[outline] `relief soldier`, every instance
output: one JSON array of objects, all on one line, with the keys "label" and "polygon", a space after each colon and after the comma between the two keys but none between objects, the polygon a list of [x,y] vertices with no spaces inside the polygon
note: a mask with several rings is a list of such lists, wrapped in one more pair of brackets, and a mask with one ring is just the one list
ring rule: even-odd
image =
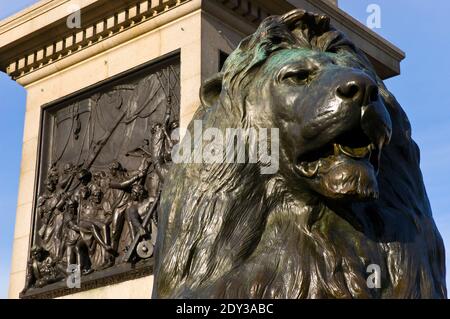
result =
[{"label": "relief soldier", "polygon": [[78,203],[70,198],[66,203],[64,214],[63,230],[65,246],[66,257],[66,261],[68,265],[72,264],[76,264],[82,266],[83,262],[82,253],[81,254],[82,248],[82,242],[80,233],[80,229],[78,225]]},{"label": "relief soldier", "polygon": [[114,260],[113,256],[114,252],[110,244],[110,236],[109,227],[111,223],[111,216],[112,212],[105,209],[103,198],[103,192],[98,185],[93,184],[90,188],[91,194],[88,201],[81,207],[80,211],[79,230],[80,228],[81,237],[88,249],[90,261],[93,269],[98,270],[108,268],[114,264]]},{"label": "relief soldier", "polygon": [[112,211],[111,234],[112,248],[117,252],[124,223],[124,213],[130,200],[130,191],[133,184],[144,177],[145,173],[141,171],[139,171],[131,177],[117,160],[110,165],[108,180],[109,189],[106,193],[105,197],[110,206]]},{"label": "relief soldier", "polygon": [[143,220],[145,216],[149,211],[150,206],[152,205],[155,200],[155,198],[147,196],[147,192],[144,187],[140,184],[134,184],[132,188],[131,195],[131,200],[126,210],[127,221],[129,226],[130,232],[131,241],[135,240],[136,236],[142,236],[151,234],[151,228],[143,225]]},{"label": "relief soldier", "polygon": [[[153,162],[152,168],[148,175],[147,185],[149,192],[149,196],[154,199],[156,198],[164,180],[165,175],[167,174],[168,166],[171,161],[171,152],[176,141],[173,141],[170,134],[179,127],[177,122],[167,123],[168,118],[165,125],[158,123],[153,126],[151,130],[152,134],[151,138],[150,155]],[[157,215],[156,212],[152,219],[156,226],[157,224]]]},{"label": "relief soldier", "polygon": [[64,273],[58,266],[53,258],[41,247],[37,246],[33,246],[31,249],[31,257],[27,265],[27,273],[25,287],[21,294],[23,294],[29,289],[33,287],[39,288],[58,281],[64,278]]},{"label": "relief soldier", "polygon": [[62,234],[62,224],[63,218],[61,210],[63,209],[66,197],[57,189],[58,178],[56,171],[52,171],[47,179],[45,183],[46,189],[43,195],[38,198],[37,211],[41,221],[41,226],[38,231],[38,234],[41,240],[42,247],[47,251],[56,259],[61,258]]}]

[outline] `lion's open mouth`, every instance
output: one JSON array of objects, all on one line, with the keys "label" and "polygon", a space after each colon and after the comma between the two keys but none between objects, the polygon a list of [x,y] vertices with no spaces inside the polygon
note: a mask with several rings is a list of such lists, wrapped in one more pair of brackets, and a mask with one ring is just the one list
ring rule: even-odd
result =
[{"label": "lion's open mouth", "polygon": [[[326,173],[334,163],[341,162],[346,159],[351,162],[359,162],[373,169],[374,173],[378,173],[379,167],[382,144],[370,140],[360,127],[344,133],[337,138],[331,141],[322,147],[303,155],[299,156],[295,165],[297,173],[304,177],[310,178],[315,176],[319,173]],[[375,144],[381,144],[378,146]]]}]

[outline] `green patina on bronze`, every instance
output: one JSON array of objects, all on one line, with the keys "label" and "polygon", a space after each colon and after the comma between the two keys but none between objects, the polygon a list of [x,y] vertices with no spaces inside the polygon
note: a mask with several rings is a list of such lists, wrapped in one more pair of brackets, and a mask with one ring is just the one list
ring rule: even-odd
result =
[{"label": "green patina on bronze", "polygon": [[[411,129],[406,114],[375,73],[365,56],[340,32],[331,27],[327,17],[296,10],[283,15],[267,18],[255,33],[243,40],[226,62],[222,71],[203,84],[201,91],[202,105],[193,120],[203,120],[204,128],[278,128],[280,133],[279,172],[271,175],[261,175],[261,164],[178,164],[173,166],[164,186],[159,213],[160,221],[156,255],[154,297],[163,298],[446,298],[444,248],[442,240],[434,222],[419,166],[419,149],[411,137]],[[374,264],[379,268],[380,281],[375,287],[368,282],[369,271]]]}]

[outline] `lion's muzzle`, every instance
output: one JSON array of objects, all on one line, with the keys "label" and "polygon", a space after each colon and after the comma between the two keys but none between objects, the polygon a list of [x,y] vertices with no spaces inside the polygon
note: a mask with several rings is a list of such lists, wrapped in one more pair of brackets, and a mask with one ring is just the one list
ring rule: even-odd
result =
[{"label": "lion's muzzle", "polygon": [[379,95],[379,90],[376,82],[363,72],[359,71],[354,71],[348,73],[343,77],[338,80],[343,83],[337,86],[336,95],[340,97],[343,102],[356,109],[360,109],[361,126],[364,132],[377,147],[381,147],[389,142],[392,131],[392,125],[390,117]]},{"label": "lion's muzzle", "polygon": [[299,153],[295,165],[295,170],[300,177],[306,180],[316,192],[331,198],[346,198],[375,199],[378,195],[378,185],[376,177],[379,168],[381,153],[384,145],[388,144],[393,130],[390,116],[380,96],[377,84],[371,77],[362,71],[350,68],[337,68],[335,72],[334,80],[328,84],[333,88],[334,96],[329,97],[329,102],[315,114],[313,119],[305,122],[309,123],[303,127],[303,135],[308,151]]}]

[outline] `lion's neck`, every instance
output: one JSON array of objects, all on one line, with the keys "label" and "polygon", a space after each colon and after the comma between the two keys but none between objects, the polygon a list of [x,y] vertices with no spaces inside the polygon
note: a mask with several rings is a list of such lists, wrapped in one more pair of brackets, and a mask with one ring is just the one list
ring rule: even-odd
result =
[{"label": "lion's neck", "polygon": [[[397,242],[384,242],[374,237],[372,229],[356,229],[365,223],[355,225],[352,220],[342,217],[325,205],[289,198],[270,213],[265,231],[254,256],[259,256],[266,270],[271,269],[274,279],[270,285],[274,287],[265,291],[276,294],[263,297],[300,298],[404,298],[435,297],[438,290],[432,287],[434,281],[433,274],[430,270],[429,260],[425,259],[417,263],[408,262],[409,258],[414,259],[423,242],[420,239],[405,246]],[[372,285],[373,267],[380,270],[381,290]]]},{"label": "lion's neck", "polygon": [[[265,182],[255,169],[248,167],[235,167],[244,178],[236,180],[228,168],[217,188],[199,189],[201,193],[191,208],[192,212],[202,211],[203,230],[194,233],[199,234],[203,231],[217,233],[212,246],[209,237],[198,238],[189,229],[179,246],[190,250],[182,250],[183,255],[192,254],[193,258],[181,266],[189,269],[188,275],[182,279],[178,296],[204,298],[375,298],[381,297],[394,298],[435,297],[440,296],[438,286],[434,283],[439,274],[430,265],[438,252],[432,250],[439,245],[432,239],[421,238],[413,224],[395,222],[394,218],[401,218],[396,213],[391,219],[382,215],[379,222],[372,217],[378,212],[361,214],[362,218],[356,218],[354,212],[336,208],[332,209],[321,201],[289,192],[281,180]],[[382,289],[371,288],[367,283],[369,264],[380,266]],[[428,254],[419,254],[428,248],[432,247]],[[219,220],[213,218],[219,213],[223,218]],[[404,237],[391,237],[397,233]],[[396,225],[401,225],[402,229],[396,229]],[[424,226],[426,221],[419,221]]]}]

